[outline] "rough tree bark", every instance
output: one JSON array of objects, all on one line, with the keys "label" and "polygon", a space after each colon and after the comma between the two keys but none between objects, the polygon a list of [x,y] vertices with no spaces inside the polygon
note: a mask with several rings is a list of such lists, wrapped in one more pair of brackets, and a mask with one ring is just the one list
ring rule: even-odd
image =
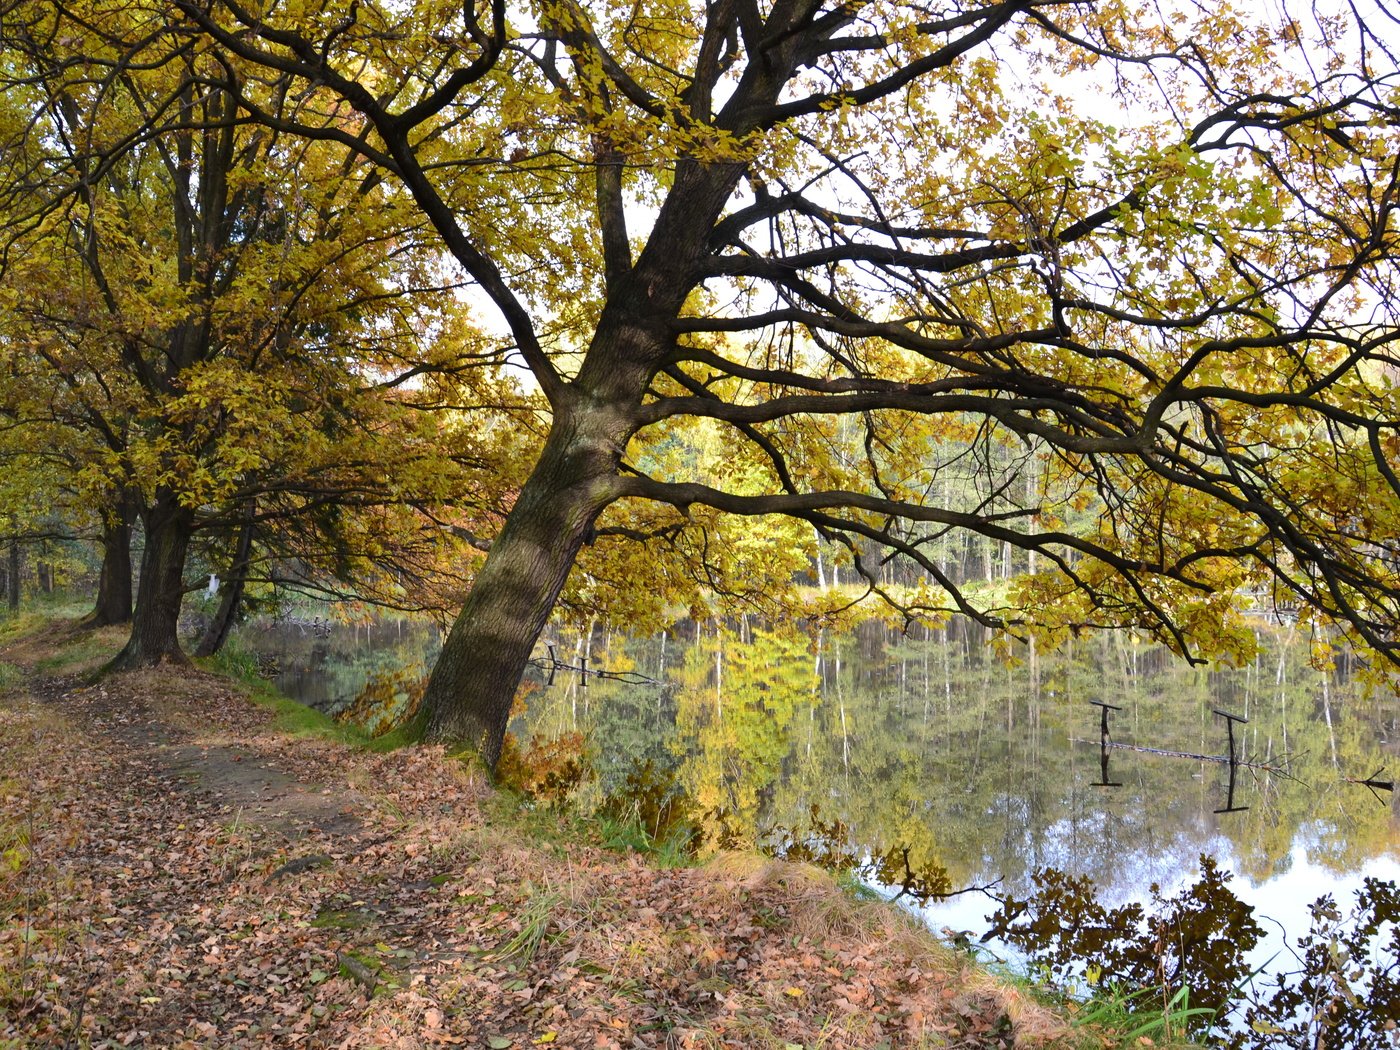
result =
[{"label": "rough tree bark", "polygon": [[557,416],[536,469],[525,484],[501,535],[496,539],[435,664],[422,702],[429,737],[473,746],[492,769],[499,758],[514,696],[534,647],[579,552],[590,536],[594,520],[612,497],[609,481],[614,475],[632,423],[620,408],[579,402]]},{"label": "rough tree bark", "polygon": [[132,618],[133,590],[131,544],[134,511],[130,504],[124,501],[117,510],[117,516],[103,525],[103,557],[95,606],[86,621],[87,626],[98,627],[129,623]]},{"label": "rough tree bark", "polygon": [[140,580],[132,623],[132,631],[125,648],[113,659],[112,668],[127,669],[167,662],[185,665],[188,661],[178,641],[178,620],[184,593],[183,572],[194,519],[193,512],[181,506],[172,494],[160,494],[153,505],[142,513],[145,535],[145,548],[142,559]]}]

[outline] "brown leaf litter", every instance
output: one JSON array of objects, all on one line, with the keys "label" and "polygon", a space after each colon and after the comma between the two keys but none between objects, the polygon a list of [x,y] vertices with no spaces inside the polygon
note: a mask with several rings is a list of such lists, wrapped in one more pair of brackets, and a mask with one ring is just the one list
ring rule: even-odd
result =
[{"label": "brown leaf litter", "polygon": [[942,946],[895,908],[853,902],[815,869],[743,855],[723,855],[701,867],[666,871],[586,844],[549,842],[523,833],[480,775],[431,746],[380,755],[273,733],[266,714],[223,679],[196,671],[165,669],[109,676],[95,684],[48,679],[0,696],[0,1046],[284,1047],[857,1048],[988,1048],[1084,1045],[1084,1033]]}]

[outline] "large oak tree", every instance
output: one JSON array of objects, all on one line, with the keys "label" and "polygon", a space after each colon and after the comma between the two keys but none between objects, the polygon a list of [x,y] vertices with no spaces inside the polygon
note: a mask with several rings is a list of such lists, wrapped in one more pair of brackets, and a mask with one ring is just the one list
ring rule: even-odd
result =
[{"label": "large oak tree", "polygon": [[[1254,22],[1226,7],[1181,5],[1168,16],[1116,2],[828,0],[505,4],[177,0],[149,5],[170,19],[124,46],[125,61],[157,63],[188,48],[285,80],[296,106],[274,109],[246,90],[237,111],[281,135],[341,146],[404,187],[498,319],[501,336],[549,405],[549,432],[447,640],[424,699],[430,735],[470,743],[495,763],[517,684],[538,636],[585,545],[627,541],[702,560],[713,516],[788,516],[865,554],[855,564],[877,588],[874,550],[921,567],[931,585],[885,596],[919,616],[958,611],[1016,634],[1137,626],[1189,656],[1248,645],[1233,618],[1243,594],[1294,604],[1393,662],[1400,602],[1395,209],[1400,178],[1400,79],[1377,26],[1336,18]],[[950,530],[965,530],[1028,555],[1014,591],[961,587],[929,551]],[[725,469],[676,474],[666,448],[699,422],[723,428],[730,444]],[[998,481],[969,504],[942,482],[1022,448],[1033,485]]]}]

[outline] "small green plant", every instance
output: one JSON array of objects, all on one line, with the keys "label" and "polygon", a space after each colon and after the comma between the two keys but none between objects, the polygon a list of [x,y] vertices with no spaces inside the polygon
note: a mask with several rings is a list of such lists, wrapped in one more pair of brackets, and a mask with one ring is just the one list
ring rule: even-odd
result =
[{"label": "small green plant", "polygon": [[704,831],[693,801],[672,772],[660,768],[650,758],[627,773],[620,787],[607,795],[599,809],[599,816],[617,831],[636,828],[638,845],[628,847],[659,855],[670,854],[685,858],[694,857],[704,843]]},{"label": "small green plant", "polygon": [[29,842],[27,833],[21,828],[0,824],[0,875],[14,875],[19,873],[24,866],[29,855]]},{"label": "small green plant", "polygon": [[548,931],[554,911],[562,899],[552,891],[533,895],[520,914],[520,930],[496,950],[494,957],[500,961],[516,961],[526,964],[533,960]]},{"label": "small green plant", "polygon": [[[41,903],[30,882],[30,868],[35,862],[33,846],[35,814],[31,808],[21,821],[0,820],[0,912],[13,917],[12,930],[13,936],[0,943],[0,1014],[9,1013],[22,1014],[33,1006],[42,974],[37,972],[32,951],[35,939],[34,918]],[[15,781],[0,782],[0,795],[14,787]]]},{"label": "small green plant", "polygon": [[230,637],[214,655],[208,658],[211,667],[231,678],[250,685],[260,681],[256,653],[240,645],[236,638]]},{"label": "small green plant", "polygon": [[[1075,1022],[1082,1027],[1106,1029],[1128,1045],[1151,1045],[1187,1039],[1192,1032],[1199,1032],[1205,1022],[1214,1017],[1215,1011],[1206,1007],[1190,1007],[1189,988],[1182,986],[1165,1002],[1157,1002],[1158,988],[1131,989],[1117,981],[1096,987],[1091,997],[1075,1015]],[[1150,1040],[1150,1044],[1140,1044],[1143,1038]]]}]

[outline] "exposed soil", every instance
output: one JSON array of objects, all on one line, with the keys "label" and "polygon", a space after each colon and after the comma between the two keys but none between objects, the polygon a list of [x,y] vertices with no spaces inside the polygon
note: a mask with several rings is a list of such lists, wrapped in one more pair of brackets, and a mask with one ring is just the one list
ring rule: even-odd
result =
[{"label": "exposed soil", "polygon": [[[667,870],[548,833],[552,821],[495,798],[480,774],[426,746],[380,755],[273,733],[266,714],[222,679],[198,671],[162,668],[107,677],[96,684],[38,675],[0,700],[0,1047],[527,1047],[992,1047],[1101,1044],[974,968],[890,907],[852,903],[822,873],[733,854],[699,868]],[[0,652],[11,664],[32,665],[52,639]]]},{"label": "exposed soil", "polygon": [[[219,721],[254,741],[268,719],[218,677],[187,669],[162,669],[111,676],[97,684],[84,686],[80,676],[35,679],[30,692],[46,706],[79,723],[98,745],[150,780],[182,789],[187,798],[225,817],[230,822],[270,832],[290,842],[313,832],[343,836],[363,829],[358,816],[363,804],[354,791],[342,792],[301,781],[258,749],[235,741],[220,742]],[[240,712],[244,716],[242,726],[232,725]]]}]

